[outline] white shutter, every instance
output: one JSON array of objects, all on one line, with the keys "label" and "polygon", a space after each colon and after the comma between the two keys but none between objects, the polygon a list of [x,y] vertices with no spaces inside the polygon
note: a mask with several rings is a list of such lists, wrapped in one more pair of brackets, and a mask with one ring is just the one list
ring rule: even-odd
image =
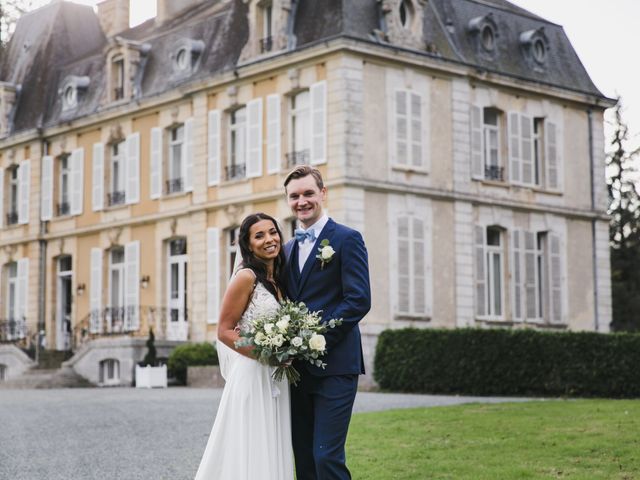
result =
[{"label": "white shutter", "polygon": [[412,248],[411,263],[413,267],[412,304],[411,313],[423,315],[427,313],[427,303],[426,305],[427,294],[426,290],[427,284],[426,280],[425,229],[424,220],[414,217],[412,227]]},{"label": "white shutter", "polygon": [[207,324],[214,324],[218,322],[220,295],[220,263],[219,240],[219,228],[212,227],[207,229],[207,288],[206,292],[207,300]]},{"label": "white shutter", "polygon": [[53,156],[43,156],[42,161],[41,196],[41,220],[46,221],[51,220],[53,216],[53,160]]},{"label": "white shutter", "polygon": [[520,154],[520,125],[519,114],[516,112],[510,112],[508,115],[508,137],[509,141],[508,146],[508,153],[510,178],[513,183],[521,183],[521,172],[522,168]]},{"label": "white shutter", "polygon": [[[101,211],[104,207],[104,187],[105,183],[104,170],[104,145],[101,143],[95,143],[93,146],[93,156],[92,160],[93,164],[92,173],[92,207],[93,211]],[[43,178],[43,184],[44,182],[44,176]],[[44,201],[44,195],[43,197],[43,203]]]},{"label": "white shutter", "polygon": [[281,123],[280,96],[276,94],[267,96],[267,174],[279,173],[281,160]]},{"label": "white shutter", "polygon": [[470,134],[471,160],[471,172],[472,178],[481,180],[484,179],[483,145],[482,120],[482,110],[473,104],[470,108],[470,119],[471,117]]},{"label": "white shutter", "polygon": [[403,90],[396,90],[395,95],[395,109],[394,114],[395,136],[394,140],[395,146],[395,165],[407,165],[409,153],[408,122],[409,114],[407,104],[407,92]]},{"label": "white shutter", "polygon": [[397,290],[398,294],[397,303],[397,307],[398,313],[410,313],[411,284],[410,281],[411,264],[410,253],[410,234],[409,217],[403,216],[398,218],[397,233],[398,263],[397,280],[398,278]]},{"label": "white shutter", "polygon": [[547,120],[544,125],[545,129],[546,163],[546,168],[547,188],[554,190],[558,190],[561,188],[558,150],[557,145],[557,131],[556,124]]},{"label": "white shutter", "polygon": [[422,113],[422,97],[418,94],[411,92],[410,95],[410,121],[409,130],[410,146],[411,150],[410,155],[413,167],[421,168],[424,166],[423,145],[422,132],[423,128]]},{"label": "white shutter", "polygon": [[21,162],[18,170],[19,186],[18,220],[18,224],[25,224],[29,223],[29,207],[30,185],[30,160],[26,160]]},{"label": "white shutter", "polygon": [[4,169],[0,167],[0,226],[1,228],[4,224]]},{"label": "white shutter", "polygon": [[22,258],[17,261],[17,315],[18,319],[26,319],[27,315],[28,297],[28,288],[29,258]]},{"label": "white shutter", "polygon": [[524,280],[525,302],[525,318],[529,320],[539,320],[538,307],[538,281],[536,256],[537,256],[536,234],[532,232],[523,232],[524,242]]},{"label": "white shutter", "polygon": [[220,155],[221,147],[220,143],[221,133],[221,115],[219,110],[213,110],[208,112],[208,185],[211,186],[219,184],[220,180],[220,170],[221,166]]},{"label": "white shutter", "polygon": [[562,323],[563,319],[562,298],[562,274],[561,251],[561,243],[560,238],[557,234],[549,233],[549,267],[548,265],[549,278],[548,282],[549,288],[549,301],[550,323]]},{"label": "white shutter", "polygon": [[524,184],[531,185],[535,182],[534,171],[534,156],[533,133],[533,121],[531,117],[524,115],[520,115],[521,155],[522,175],[521,179]]},{"label": "white shutter", "polygon": [[523,319],[523,262],[523,236],[521,231],[513,230],[511,237],[512,256],[511,269],[511,278],[513,290],[512,303],[512,316],[514,321],[522,321]]},{"label": "white shutter", "polygon": [[125,329],[129,331],[136,331],[139,327],[139,269],[140,247],[139,241],[135,241],[125,245]]},{"label": "white shutter", "polygon": [[90,333],[101,333],[102,324],[101,319],[101,314],[102,306],[101,302],[102,290],[102,250],[99,248],[91,248],[90,267]]},{"label": "white shutter", "polygon": [[162,151],[163,147],[162,134],[162,128],[156,127],[151,129],[150,166],[150,199],[156,199],[160,198],[162,190]]},{"label": "white shutter", "polygon": [[71,206],[70,211],[71,215],[78,215],[82,214],[83,208],[83,181],[84,175],[83,171],[84,163],[84,148],[79,148],[72,151],[71,158],[70,192],[71,200]]},{"label": "white shutter", "polygon": [[310,163],[313,165],[321,164],[326,162],[326,125],[327,121],[326,108],[326,81],[321,81],[310,86],[310,123],[311,133],[310,156]]},{"label": "white shutter", "polygon": [[246,149],[247,155],[247,172],[246,176],[250,178],[262,176],[262,98],[251,100],[247,105],[247,132],[246,139],[247,145]]},{"label": "white shutter", "polygon": [[487,295],[486,274],[487,268],[485,250],[485,237],[486,229],[481,226],[474,226],[475,244],[475,290],[476,312],[476,316],[487,316]]},{"label": "white shutter", "polygon": [[125,200],[126,204],[138,203],[140,200],[140,134],[136,132],[127,136],[125,149],[126,153],[126,168],[127,174],[125,190]]},{"label": "white shutter", "polygon": [[189,192],[193,191],[193,179],[194,157],[194,134],[195,118],[188,118],[184,124],[184,131],[185,137],[183,145],[184,159],[182,165],[183,171],[184,191]]}]

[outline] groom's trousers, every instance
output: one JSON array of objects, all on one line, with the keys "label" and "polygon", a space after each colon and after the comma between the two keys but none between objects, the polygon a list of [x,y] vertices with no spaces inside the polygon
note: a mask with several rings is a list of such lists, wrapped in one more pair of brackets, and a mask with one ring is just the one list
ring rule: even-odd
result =
[{"label": "groom's trousers", "polygon": [[303,371],[301,381],[291,388],[292,436],[295,459],[297,480],[347,480],[352,477],[346,466],[345,444],[354,401],[357,389],[358,375],[334,375],[323,377],[315,376]]}]

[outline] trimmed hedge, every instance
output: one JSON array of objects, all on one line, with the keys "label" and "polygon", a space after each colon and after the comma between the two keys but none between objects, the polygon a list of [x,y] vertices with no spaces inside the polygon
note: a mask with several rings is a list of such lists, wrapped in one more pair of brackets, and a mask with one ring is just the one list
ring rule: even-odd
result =
[{"label": "trimmed hedge", "polygon": [[543,332],[532,330],[473,329],[440,330],[408,328],[397,330],[385,330],[379,337],[376,349],[374,375],[382,389],[395,391],[448,394],[487,395],[514,395],[632,397],[640,397],[640,334],[619,333],[615,334],[603,334],[587,332]]},{"label": "trimmed hedge", "polygon": [[186,384],[188,366],[219,365],[217,352],[214,346],[210,343],[206,343],[188,344],[180,345],[173,349],[168,358],[168,368],[178,381],[182,384]]}]

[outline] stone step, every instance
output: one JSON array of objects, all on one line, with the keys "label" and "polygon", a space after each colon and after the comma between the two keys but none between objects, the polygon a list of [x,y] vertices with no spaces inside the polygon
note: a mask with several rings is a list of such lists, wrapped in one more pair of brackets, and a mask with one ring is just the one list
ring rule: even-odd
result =
[{"label": "stone step", "polygon": [[59,369],[64,361],[68,360],[72,356],[72,352],[70,351],[44,350],[39,351],[38,366],[39,369],[45,369],[54,370]]},{"label": "stone step", "polygon": [[0,383],[0,388],[15,389],[27,389],[34,388],[38,389],[57,388],[85,388],[95,386],[79,375],[69,367],[65,367],[57,370],[37,369],[32,369],[18,377],[10,379]]}]

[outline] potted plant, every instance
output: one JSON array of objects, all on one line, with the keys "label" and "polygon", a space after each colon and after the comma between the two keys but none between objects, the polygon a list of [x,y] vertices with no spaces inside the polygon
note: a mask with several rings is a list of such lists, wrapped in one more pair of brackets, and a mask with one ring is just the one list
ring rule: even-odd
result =
[{"label": "potted plant", "polygon": [[146,343],[147,348],[147,352],[143,360],[136,365],[136,372],[135,376],[137,388],[152,388],[156,387],[167,388],[167,369],[166,365],[158,365],[157,354],[155,346],[155,337],[152,329],[150,329],[148,339]]}]

